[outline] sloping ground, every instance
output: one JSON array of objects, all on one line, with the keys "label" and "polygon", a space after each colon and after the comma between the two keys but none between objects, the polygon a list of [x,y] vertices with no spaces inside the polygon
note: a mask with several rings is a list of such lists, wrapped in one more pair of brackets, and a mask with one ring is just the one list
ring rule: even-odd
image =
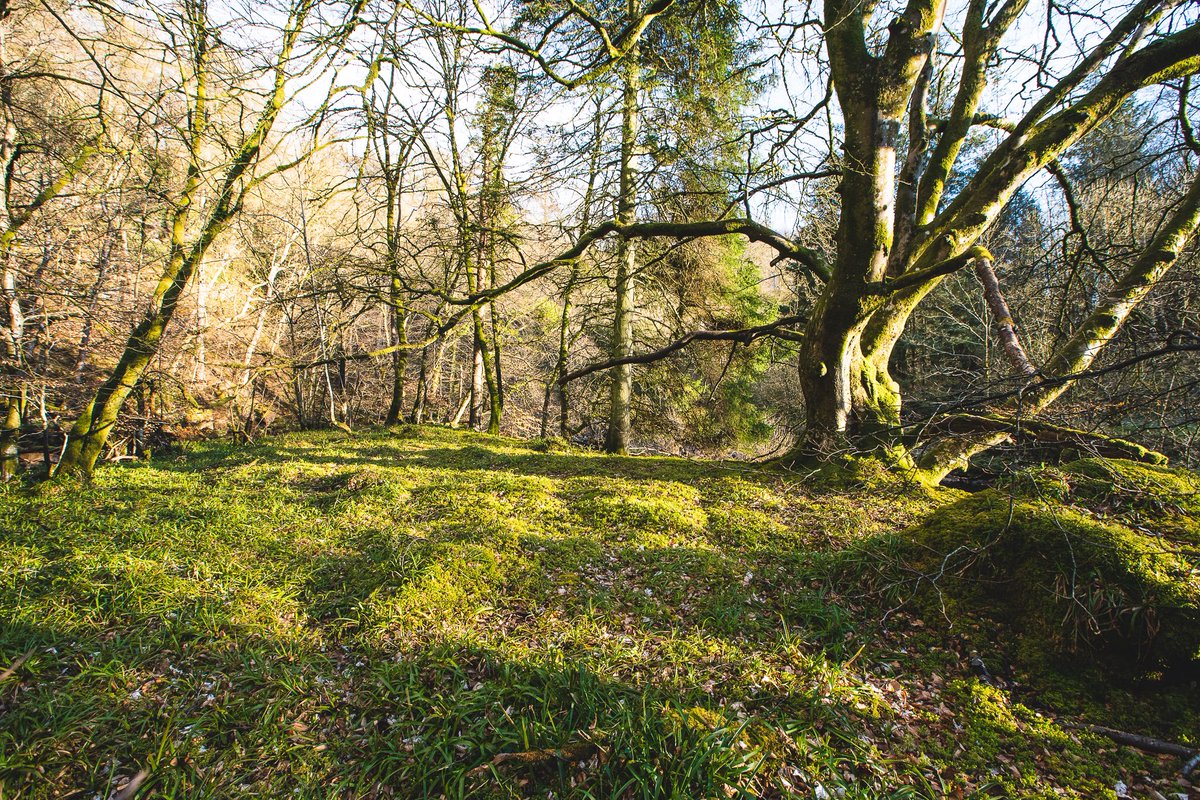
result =
[{"label": "sloping ground", "polygon": [[[102,468],[89,488],[68,484],[0,488],[0,669],[26,658],[0,685],[0,784],[2,797],[756,797],[1111,797],[1119,780],[1140,798],[1196,792],[1175,779],[1179,760],[1153,758],[1051,722],[1052,710],[1195,743],[1200,692],[1187,679],[1128,672],[1118,690],[1110,669],[1088,684],[1069,665],[1100,661],[1049,636],[1044,661],[1026,658],[1030,638],[1016,620],[996,615],[974,589],[956,592],[927,567],[971,496],[910,490],[876,475],[838,483],[755,465],[602,456],[555,446],[425,428],[349,436],[340,432],[283,436],[246,449],[208,443],[154,464]],[[1190,511],[1181,506],[1115,509],[1090,495],[1079,515],[1160,514],[1186,542]],[[997,688],[980,682],[966,665],[974,648],[1009,682]],[[1010,524],[975,520],[974,536]],[[968,581],[970,565],[958,565],[953,580]],[[1078,501],[1064,489],[1052,502]]]}]

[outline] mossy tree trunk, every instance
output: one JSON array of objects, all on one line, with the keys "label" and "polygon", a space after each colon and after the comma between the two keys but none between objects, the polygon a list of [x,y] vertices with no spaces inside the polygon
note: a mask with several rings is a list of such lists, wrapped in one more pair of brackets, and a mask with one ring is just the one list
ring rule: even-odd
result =
[{"label": "mossy tree trunk", "polygon": [[945,6],[938,0],[910,3],[903,16],[893,22],[885,51],[877,56],[867,48],[865,6],[845,0],[826,0],[824,17],[840,21],[825,32],[832,77],[844,121],[843,160],[846,165],[839,190],[841,205],[832,270],[805,329],[800,380],[806,407],[806,427],[800,454],[826,454],[844,449],[875,449],[880,433],[898,425],[898,405],[892,381],[862,349],[862,334],[881,297],[871,288],[886,280],[895,236],[896,148],[909,99],[925,71]]},{"label": "mossy tree trunk", "polygon": [[406,376],[408,368],[408,318],[403,309],[403,294],[396,289],[397,281],[392,280],[391,317],[391,325],[397,349],[392,354],[392,385],[391,400],[385,419],[385,426],[397,425],[401,420],[406,402]]},{"label": "mossy tree trunk", "polygon": [[[367,148],[378,164],[383,184],[384,226],[383,234],[384,266],[388,283],[383,301],[389,339],[391,378],[390,402],[385,417],[385,425],[396,425],[404,417],[408,394],[407,375],[410,358],[409,328],[411,312],[402,263],[406,245],[404,228],[406,181],[409,177],[411,159],[419,138],[420,125],[414,124],[406,104],[401,102],[396,71],[381,69],[381,65],[399,57],[403,48],[400,20],[394,18],[379,31],[379,38],[370,54],[367,79],[362,94],[362,113],[366,131]],[[419,405],[421,389],[418,385],[416,392]],[[424,375],[424,350],[420,371]]]},{"label": "mossy tree trunk", "polygon": [[549,431],[549,414],[550,400],[552,392],[556,395],[558,406],[558,421],[556,426],[557,436],[566,439],[568,434],[570,394],[567,384],[561,380],[567,371],[571,344],[570,327],[572,304],[572,297],[578,277],[578,264],[572,264],[570,273],[563,291],[558,334],[558,345],[555,365],[546,386],[541,425],[541,436],[546,437]]},{"label": "mossy tree trunk", "polygon": [[[478,200],[479,216],[479,241],[481,270],[479,289],[495,290],[497,281],[497,265],[499,254],[499,236],[508,212],[504,171],[506,158],[517,121],[517,73],[509,67],[493,66],[485,70],[483,80],[485,96],[481,122],[481,183]],[[504,390],[499,316],[494,297],[486,303],[486,314],[490,329],[490,339],[487,343],[491,358],[491,375],[488,379],[489,414],[487,432],[498,435],[503,415]]]},{"label": "mossy tree trunk", "polygon": [[273,66],[273,84],[255,124],[224,167],[214,199],[196,234],[190,235],[189,225],[206,170],[204,155],[209,124],[210,84],[209,64],[213,42],[213,29],[202,0],[186,5],[185,20],[189,36],[189,60],[192,74],[188,118],[188,167],[184,183],[172,216],[170,253],[144,316],[131,332],[117,365],[82,411],[70,431],[56,475],[90,476],[125,403],[156,353],[185,289],[212,243],[222,233],[242,207],[246,195],[253,187],[252,170],[286,100],[285,88],[293,50],[313,2],[304,0],[290,11],[278,57]]},{"label": "mossy tree trunk", "polygon": [[[387,265],[389,277],[389,291],[386,311],[388,316],[394,349],[391,354],[392,381],[390,402],[384,424],[391,426],[401,421],[406,400],[406,377],[409,359],[408,340],[408,316],[405,306],[405,294],[400,268],[401,239],[400,222],[401,211],[400,206],[403,189],[403,160],[407,158],[408,150],[407,146],[400,155],[401,164],[387,163],[384,168],[386,185],[385,235],[387,242]],[[385,153],[391,148],[386,146]]]},{"label": "mossy tree trunk", "polygon": [[8,480],[16,475],[19,470],[19,439],[25,400],[23,335],[24,319],[20,299],[17,293],[16,271],[6,253],[0,253],[0,322],[4,336],[0,352],[3,363],[0,373],[3,383],[0,389],[0,480]]}]

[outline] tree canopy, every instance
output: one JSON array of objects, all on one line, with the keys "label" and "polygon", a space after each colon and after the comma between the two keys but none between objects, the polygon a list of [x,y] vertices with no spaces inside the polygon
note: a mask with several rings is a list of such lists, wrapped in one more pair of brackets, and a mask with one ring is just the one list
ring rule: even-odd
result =
[{"label": "tree canopy", "polygon": [[1192,77],[1200,68],[1200,26],[1194,6],[1153,0],[1038,5],[1029,1],[779,4],[709,0],[598,3],[310,2],[214,7],[190,0],[177,5],[6,3],[0,80],[3,117],[3,473],[15,474],[21,452],[40,449],[59,473],[89,474],[99,458],[145,451],[148,436],[210,429],[250,437],[267,428],[431,421],[602,444],[609,450],[777,454],[790,463],[869,455],[934,483],[1000,446],[1073,446],[1155,459],[1195,459],[1194,382],[1181,380],[1197,349],[1194,236],[1200,207]]}]

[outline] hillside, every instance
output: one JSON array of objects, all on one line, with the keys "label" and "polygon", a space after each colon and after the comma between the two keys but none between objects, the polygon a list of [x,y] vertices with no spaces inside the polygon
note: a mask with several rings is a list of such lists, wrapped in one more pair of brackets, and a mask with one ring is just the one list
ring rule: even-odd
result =
[{"label": "hillside", "polygon": [[[63,481],[0,487],[0,670],[15,666],[0,682],[0,795],[8,797],[629,797],[1112,797],[1119,782],[1135,797],[1200,797],[1178,778],[1180,758],[1146,755],[1068,725],[1092,722],[1196,746],[1200,743],[1200,696],[1194,671],[1199,524],[1189,475],[1165,470],[1120,474],[1044,469],[981,495],[913,488],[868,470],[805,475],[765,465],[597,455],[552,442],[524,442],[436,428],[408,428],[351,435],[336,431],[279,436],[248,447],[204,442],[144,464],[100,467],[91,485]],[[1067,637],[1054,605],[1038,606],[1037,591],[1056,579],[1004,582],[1052,566],[1056,537],[1032,538],[1047,513],[1096,601]],[[947,558],[996,543],[985,578],[963,590],[980,561]],[[999,585],[1018,586],[1027,615],[999,603]],[[1006,537],[1039,548],[1018,557]]]}]

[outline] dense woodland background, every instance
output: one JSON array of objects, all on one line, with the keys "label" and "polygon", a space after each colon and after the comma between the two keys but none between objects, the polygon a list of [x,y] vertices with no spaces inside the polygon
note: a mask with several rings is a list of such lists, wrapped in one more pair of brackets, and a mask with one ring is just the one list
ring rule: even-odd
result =
[{"label": "dense woodland background", "polygon": [[[525,2],[492,10],[450,0],[422,4],[358,2],[107,4],[8,1],[0,5],[0,107],[4,128],[3,328],[8,467],[17,426],[26,463],[57,459],[65,431],[113,380],[130,394],[99,457],[135,455],[173,437],[430,421],[642,452],[761,455],[785,453],[812,423],[800,377],[823,280],[797,252],[844,256],[845,176],[855,171],[818,8],[734,0],[584,5]],[[1064,151],[1024,178],[980,236],[1031,362],[1046,364],[1181,208],[1197,162],[1190,58],[1178,56],[1169,70],[1141,76]],[[1151,41],[1194,34],[1194,5],[1104,3],[953,5],[926,24],[932,57],[911,71],[895,136],[900,192],[936,159],[937,140],[958,135],[941,209],[1014,134],[1012,121],[1055,92],[1042,115],[1072,106]],[[1187,241],[1082,380],[1042,420],[1134,440],[1190,465],[1198,450],[1200,263]],[[906,397],[896,433],[917,453],[951,415],[1010,403],[1030,379],[1002,348],[995,311],[966,260],[917,307],[889,360]],[[766,235],[686,235],[587,237],[604,221],[679,224],[737,218],[786,236],[791,257]],[[903,17],[901,7],[859,11],[869,58],[881,63]],[[975,68],[988,82],[956,134],[964,83]],[[960,37],[981,30],[990,19],[988,48]],[[623,355],[647,363],[588,370]]]}]

